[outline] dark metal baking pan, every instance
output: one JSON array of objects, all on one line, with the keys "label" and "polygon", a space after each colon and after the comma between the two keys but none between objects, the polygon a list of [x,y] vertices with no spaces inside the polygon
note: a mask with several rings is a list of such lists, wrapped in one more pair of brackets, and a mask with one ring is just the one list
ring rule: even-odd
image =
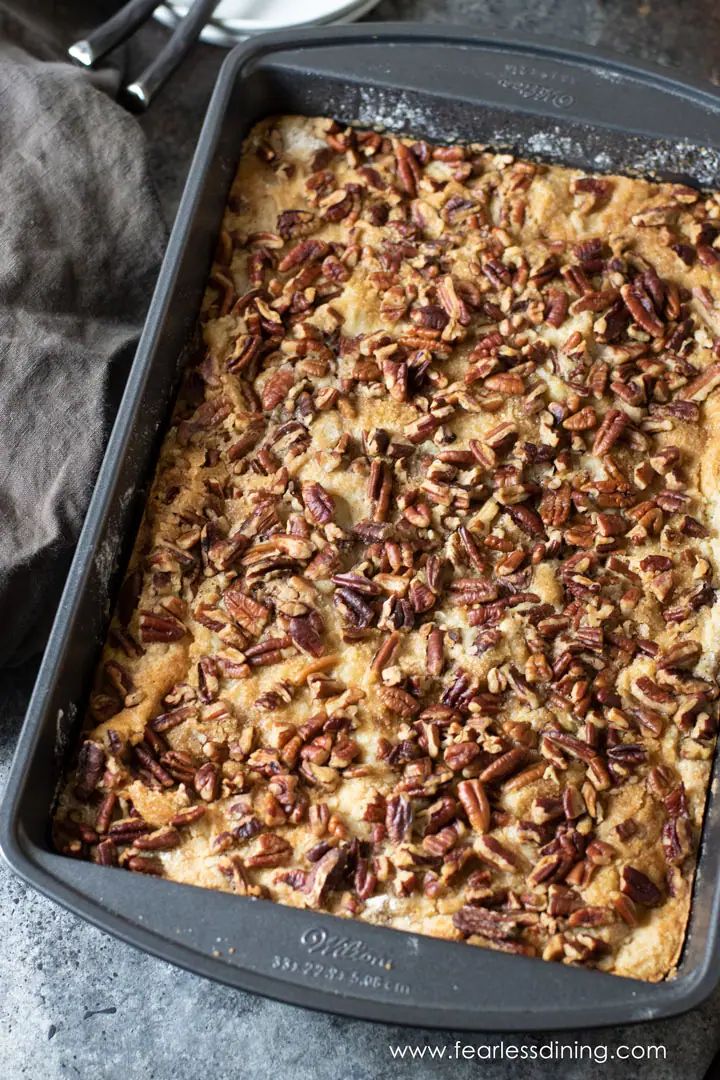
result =
[{"label": "dark metal baking pan", "polygon": [[720,98],[713,88],[678,82],[662,71],[635,67],[589,51],[573,52],[556,45],[474,36],[470,31],[384,24],[269,35],[233,50],[224,65],[209,110],[159,281],[22,732],[3,805],[0,845],[12,868],[41,891],[98,926],[158,956],[223,982],[295,1003],[364,1018],[447,1028],[521,1030],[575,1028],[655,1018],[685,1011],[708,995],[720,975],[720,803],[715,765],[688,938],[676,979],[656,985],[499,953],[163,881],[67,859],[52,852],[47,827],[69,740],[76,735],[119,580],[139,519],[157,447],[194,328],[227,195],[245,134],[256,120],[271,113],[325,114],[439,140],[471,139],[586,168],[679,176],[703,184],[720,184]]}]

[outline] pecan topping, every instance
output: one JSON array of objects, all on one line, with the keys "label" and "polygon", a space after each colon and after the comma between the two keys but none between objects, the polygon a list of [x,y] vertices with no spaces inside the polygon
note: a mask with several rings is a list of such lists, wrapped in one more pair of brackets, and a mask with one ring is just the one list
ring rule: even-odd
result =
[{"label": "pecan topping", "polygon": [[[206,863],[208,886],[385,924],[425,930],[514,954],[632,974],[639,942],[647,977],[662,980],[679,952],[720,716],[718,664],[710,643],[717,599],[717,521],[710,505],[715,444],[713,396],[720,386],[720,221],[717,196],[676,184],[584,175],[475,146],[440,146],[320,119],[272,117],[250,133],[218,241],[197,337],[152,487],[152,494],[89,699],[75,770],[59,798],[53,833],[58,850],[74,858],[175,879]],[[265,192],[272,219],[256,201]]]}]

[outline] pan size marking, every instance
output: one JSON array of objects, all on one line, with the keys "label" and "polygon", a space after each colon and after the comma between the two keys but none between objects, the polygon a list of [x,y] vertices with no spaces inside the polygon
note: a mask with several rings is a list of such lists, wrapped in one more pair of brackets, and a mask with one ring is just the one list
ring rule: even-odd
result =
[{"label": "pan size marking", "polygon": [[316,981],[327,982],[349,988],[360,988],[370,990],[381,990],[397,996],[409,996],[410,986],[379,972],[365,972],[354,969],[343,968],[319,961],[298,959],[286,955],[274,954],[271,965],[272,969],[282,973],[299,975]]},{"label": "pan size marking", "polygon": [[508,78],[528,79],[535,82],[569,86],[574,85],[576,80],[573,75],[566,71],[546,69],[537,65],[513,62],[503,64],[503,70]]}]

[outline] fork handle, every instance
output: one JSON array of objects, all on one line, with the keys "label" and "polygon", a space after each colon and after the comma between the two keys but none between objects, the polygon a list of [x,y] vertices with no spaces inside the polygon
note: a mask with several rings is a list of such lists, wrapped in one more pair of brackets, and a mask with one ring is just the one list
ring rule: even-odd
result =
[{"label": "fork handle", "polygon": [[167,43],[141,75],[121,90],[120,98],[123,104],[132,111],[141,112],[147,108],[157,92],[188,53],[218,5],[219,0],[195,0],[185,16],[181,19]]},{"label": "fork handle", "polygon": [[72,59],[86,67],[92,67],[104,56],[134,33],[152,14],[160,4],[162,0],[130,0],[120,10],[90,33],[87,37],[74,43],[69,47],[68,52]]}]

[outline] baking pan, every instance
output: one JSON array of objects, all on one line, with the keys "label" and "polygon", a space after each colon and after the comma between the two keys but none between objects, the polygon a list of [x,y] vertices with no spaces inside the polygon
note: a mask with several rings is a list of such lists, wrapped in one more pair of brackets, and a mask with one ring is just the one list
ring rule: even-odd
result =
[{"label": "baking pan", "polygon": [[445,1028],[520,1031],[594,1026],[656,1018],[687,1010],[708,995],[720,976],[720,802],[715,765],[687,942],[676,979],[655,985],[596,972],[529,959],[155,879],[68,859],[52,852],[48,838],[51,809],[69,745],[77,733],[114,598],[142,510],[152,467],[185,356],[190,347],[225,203],[245,134],[254,122],[271,113],[323,114],[437,140],[470,139],[595,171],[614,170],[678,178],[705,185],[720,185],[720,95],[710,87],[677,81],[660,70],[633,66],[588,50],[577,52],[554,44],[476,36],[470,30],[387,24],[267,35],[235,49],[224,63],[209,109],[161,274],[45,655],[9,779],[0,826],[0,846],[10,866],[36,888],[94,924],[162,958],[231,985],[295,1003],[362,1018]]}]

